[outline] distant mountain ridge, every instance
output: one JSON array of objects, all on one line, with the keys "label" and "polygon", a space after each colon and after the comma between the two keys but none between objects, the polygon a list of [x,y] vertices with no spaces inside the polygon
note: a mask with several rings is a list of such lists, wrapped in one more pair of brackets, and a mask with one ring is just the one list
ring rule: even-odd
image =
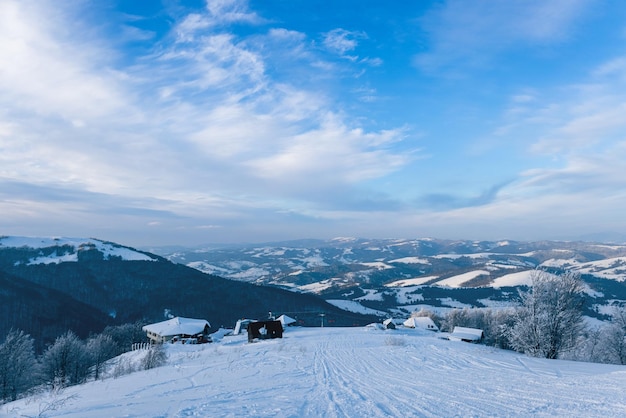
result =
[{"label": "distant mountain ridge", "polygon": [[517,287],[530,285],[530,272],[539,268],[557,273],[569,270],[579,273],[587,283],[588,315],[604,319],[612,306],[626,301],[626,244],[552,241],[525,242],[508,240],[490,241],[423,239],[379,239],[338,238],[330,240],[301,240],[290,242],[204,248],[194,248],[161,254],[170,260],[210,273],[237,280],[280,287],[298,292],[318,294],[330,302],[349,310],[377,310],[381,315],[406,314],[422,307],[448,308],[459,307],[496,307],[514,303],[517,295]]},{"label": "distant mountain ridge", "polygon": [[281,289],[236,281],[207,274],[180,264],[175,264],[160,256],[118,244],[95,239],[65,238],[35,238],[2,236],[0,240],[0,317],[0,337],[13,328],[19,328],[33,335],[39,344],[50,343],[56,336],[70,328],[83,337],[93,332],[100,332],[106,325],[136,321],[153,322],[164,319],[167,314],[206,319],[215,327],[232,326],[240,317],[267,318],[268,312],[289,313],[304,325],[318,325],[320,312],[338,325],[366,324],[372,317],[346,312],[313,295],[298,294]]},{"label": "distant mountain ridge", "polygon": [[93,238],[88,239],[80,238],[54,237],[31,237],[9,236],[0,236],[0,249],[18,249],[22,255],[35,255],[27,259],[15,261],[19,263],[24,263],[28,265],[43,264],[78,261],[87,257],[94,256],[103,260],[114,259],[129,261],[158,261],[161,257],[129,247],[114,243]]}]

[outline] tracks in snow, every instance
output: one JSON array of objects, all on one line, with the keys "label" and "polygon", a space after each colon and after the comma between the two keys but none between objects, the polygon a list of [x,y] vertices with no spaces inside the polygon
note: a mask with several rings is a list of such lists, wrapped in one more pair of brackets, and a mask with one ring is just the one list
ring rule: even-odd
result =
[{"label": "tracks in snow", "polygon": [[[245,338],[232,337],[214,345],[170,347],[170,364],[164,367],[67,389],[68,402],[53,415],[65,418],[126,416],[193,417],[348,417],[403,417],[510,416],[626,417],[626,367],[534,359],[514,353],[464,343],[439,340],[433,334],[423,335],[407,330],[377,331],[360,328],[290,329],[283,339],[247,344]],[[37,415],[37,404],[21,404],[20,415]]]}]

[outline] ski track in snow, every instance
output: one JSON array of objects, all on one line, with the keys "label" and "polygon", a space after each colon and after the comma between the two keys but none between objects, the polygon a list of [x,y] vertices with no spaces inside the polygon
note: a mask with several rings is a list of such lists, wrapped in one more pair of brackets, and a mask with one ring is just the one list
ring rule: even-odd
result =
[{"label": "ski track in snow", "polygon": [[[411,330],[384,331],[361,328],[296,328],[286,331],[285,338],[248,344],[245,336],[225,337],[220,343],[198,346],[168,346],[170,358],[167,366],[147,371],[70,388],[57,395],[57,400],[67,398],[58,409],[44,414],[50,417],[310,417],[445,417],[524,416],[611,417],[626,416],[626,367],[531,358],[515,353],[483,346],[437,339],[436,334]],[[36,416],[42,405],[55,399],[42,396],[0,406],[0,416]]]}]

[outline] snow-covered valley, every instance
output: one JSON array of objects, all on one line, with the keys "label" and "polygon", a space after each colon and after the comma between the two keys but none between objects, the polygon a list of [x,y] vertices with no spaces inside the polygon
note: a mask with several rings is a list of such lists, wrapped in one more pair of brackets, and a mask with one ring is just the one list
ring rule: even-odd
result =
[{"label": "snow-covered valley", "polygon": [[[626,367],[534,358],[485,346],[439,339],[435,333],[405,329],[390,330],[356,327],[352,328],[289,328],[281,339],[248,343],[245,336],[224,337],[220,342],[203,345],[167,345],[169,360],[166,366],[68,388],[58,393],[35,396],[0,406],[0,416],[90,417],[334,417],[390,417],[515,416],[626,417]],[[123,355],[135,361],[146,353],[140,350]]]},{"label": "snow-covered valley", "polygon": [[334,305],[351,312],[403,316],[424,308],[441,313],[457,308],[498,308],[518,304],[518,288],[531,285],[531,273],[538,268],[558,274],[568,271],[578,273],[587,284],[586,293],[588,297],[585,315],[604,321],[609,319],[604,313],[626,302],[625,290],[626,282],[626,245],[612,245],[597,243],[552,241],[530,242],[500,241],[455,241],[432,239],[371,239],[344,238],[329,240],[309,240],[255,245],[223,246],[171,251],[160,249],[153,250],[171,260],[207,273],[216,274],[230,279],[280,287],[296,292],[316,294]]}]

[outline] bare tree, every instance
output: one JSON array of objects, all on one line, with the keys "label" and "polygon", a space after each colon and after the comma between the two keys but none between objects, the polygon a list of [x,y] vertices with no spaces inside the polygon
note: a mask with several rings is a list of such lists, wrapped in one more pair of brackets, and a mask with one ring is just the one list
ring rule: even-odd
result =
[{"label": "bare tree", "polygon": [[533,356],[554,359],[561,354],[573,349],[584,328],[582,309],[584,302],[583,292],[584,286],[578,275],[568,272],[562,275],[555,275],[539,270],[532,272],[532,288],[526,292],[520,292],[522,305],[517,311],[513,325],[509,332],[510,345],[516,350]]},{"label": "bare tree", "polygon": [[31,336],[22,331],[12,330],[7,334],[4,342],[0,345],[0,400],[7,401],[12,401],[17,399],[19,395],[25,392],[39,383],[38,363],[35,356],[34,349],[34,342]]},{"label": "bare tree", "polygon": [[105,365],[106,361],[114,357],[117,351],[117,345],[110,335],[99,334],[87,340],[86,349],[90,357],[94,375],[94,379],[98,380],[99,379]]}]

